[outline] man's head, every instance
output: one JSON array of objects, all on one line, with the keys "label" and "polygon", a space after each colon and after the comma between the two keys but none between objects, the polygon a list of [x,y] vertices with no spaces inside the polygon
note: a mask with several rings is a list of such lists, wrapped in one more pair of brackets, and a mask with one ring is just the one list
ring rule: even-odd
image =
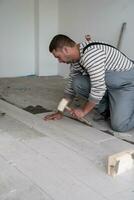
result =
[{"label": "man's head", "polygon": [[49,47],[49,51],[53,54],[55,58],[57,58],[59,62],[65,63],[70,64],[68,63],[73,63],[79,61],[80,58],[79,45],[76,44],[72,39],[67,36],[59,34],[54,37],[50,43]]}]

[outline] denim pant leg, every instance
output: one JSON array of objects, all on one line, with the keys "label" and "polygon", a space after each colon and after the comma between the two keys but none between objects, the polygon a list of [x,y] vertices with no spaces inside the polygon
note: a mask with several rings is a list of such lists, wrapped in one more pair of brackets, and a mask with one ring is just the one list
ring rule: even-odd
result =
[{"label": "denim pant leg", "polygon": [[[86,99],[88,99],[91,88],[90,79],[90,77],[86,75],[78,75],[73,78],[73,82],[72,85],[74,90],[76,94],[76,95],[84,97]],[[100,102],[100,103],[96,105],[96,108],[99,113],[101,113],[105,111],[107,108],[108,110],[109,105],[108,100],[108,96],[107,91],[104,96]]]},{"label": "denim pant leg", "polygon": [[126,72],[107,72],[106,77],[106,83],[108,88],[109,102],[110,106],[111,126],[113,129],[113,130],[121,132],[127,131],[133,128],[134,128],[134,69]]},{"label": "denim pant leg", "polygon": [[109,99],[108,92],[107,89],[102,99],[99,103],[99,104],[96,105],[96,108],[97,112],[101,114],[102,113],[109,110]]},{"label": "denim pant leg", "polygon": [[73,89],[75,92],[77,96],[81,96],[86,99],[88,99],[91,87],[90,82],[90,77],[86,75],[78,75],[74,77],[73,80],[72,85]]}]

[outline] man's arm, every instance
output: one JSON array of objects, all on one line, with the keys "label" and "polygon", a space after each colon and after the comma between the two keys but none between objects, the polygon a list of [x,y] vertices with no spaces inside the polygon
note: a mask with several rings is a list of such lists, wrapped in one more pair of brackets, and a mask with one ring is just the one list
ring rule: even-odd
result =
[{"label": "man's arm", "polygon": [[105,75],[105,65],[106,57],[105,52],[101,49],[97,49],[99,48],[95,47],[91,49],[90,49],[84,54],[83,58],[84,66],[83,66],[87,71],[87,72],[89,75],[90,76],[91,88],[88,100],[97,104],[98,104],[104,95],[106,90]]},{"label": "man's arm", "polygon": [[104,94],[106,89],[105,78],[105,70],[104,66],[105,58],[105,52],[102,51],[102,50],[95,48],[86,52],[84,56],[83,57],[83,61],[84,65],[83,66],[87,71],[88,75],[89,73],[91,84],[91,90],[89,95],[88,102],[82,107],[84,108],[74,109],[72,111],[72,115],[75,117],[79,118],[83,117],[91,111],[95,106],[95,105],[99,103],[99,102],[102,98]]},{"label": "man's arm", "polygon": [[89,102],[85,103],[84,107],[82,109],[83,112],[85,116],[86,115],[95,107],[96,103],[95,102],[87,101]]},{"label": "man's arm", "polygon": [[80,118],[82,118],[90,112],[91,112],[91,110],[95,107],[96,103],[94,102],[90,102],[92,101],[88,102],[90,101],[86,102],[84,106],[82,107],[84,108],[78,108],[72,109],[71,113],[73,117]]}]

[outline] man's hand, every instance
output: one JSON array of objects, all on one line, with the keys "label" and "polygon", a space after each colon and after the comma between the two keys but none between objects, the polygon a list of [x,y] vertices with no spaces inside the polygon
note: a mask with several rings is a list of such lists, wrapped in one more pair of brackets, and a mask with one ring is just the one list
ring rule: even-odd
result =
[{"label": "man's hand", "polygon": [[62,113],[58,112],[51,114],[44,117],[44,119],[45,121],[50,120],[58,120],[62,119],[63,115]]},{"label": "man's hand", "polygon": [[85,115],[84,111],[80,108],[75,108],[77,109],[72,109],[70,113],[74,118],[83,118]]},{"label": "man's hand", "polygon": [[95,103],[93,102],[86,102],[84,106],[82,107],[84,108],[80,108],[72,109],[71,112],[70,112],[73,117],[78,118],[82,118],[88,114],[95,106]]}]

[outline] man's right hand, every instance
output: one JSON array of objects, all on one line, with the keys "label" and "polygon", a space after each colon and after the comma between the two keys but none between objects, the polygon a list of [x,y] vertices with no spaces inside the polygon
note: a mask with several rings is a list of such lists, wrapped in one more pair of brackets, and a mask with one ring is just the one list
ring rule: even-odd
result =
[{"label": "man's right hand", "polygon": [[58,120],[62,119],[63,115],[62,113],[58,112],[51,114],[44,117],[44,119],[45,121],[50,120]]}]

